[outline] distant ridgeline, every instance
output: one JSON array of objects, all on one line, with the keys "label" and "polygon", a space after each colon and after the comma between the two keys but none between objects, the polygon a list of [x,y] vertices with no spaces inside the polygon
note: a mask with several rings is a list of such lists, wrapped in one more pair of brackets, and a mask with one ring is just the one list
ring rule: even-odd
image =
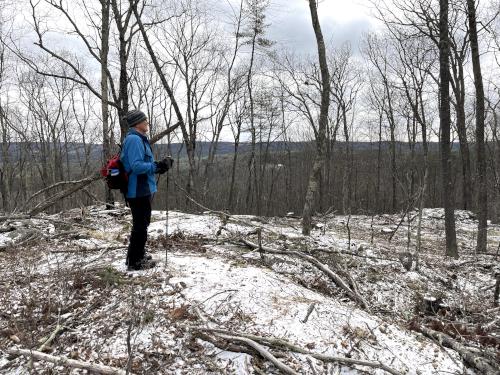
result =
[{"label": "distant ridgeline", "polygon": [[[57,145],[57,150],[61,152],[65,157],[67,153],[70,161],[76,161],[81,158],[85,158],[85,154],[88,153],[90,161],[99,161],[102,157],[102,144],[67,143],[62,142]],[[44,144],[43,146],[37,142],[27,144],[26,142],[14,142],[9,145],[9,157],[16,160],[21,148],[28,149],[35,157],[44,153],[49,153],[54,148],[54,144]],[[269,143],[269,152],[276,152],[293,151],[291,152],[304,151],[315,148],[313,142],[280,142]],[[353,142],[349,144],[353,150],[363,151],[378,150],[378,142]],[[217,146],[217,155],[226,155],[234,153],[234,143],[230,142],[219,142]],[[170,143],[170,154],[175,157],[186,158],[186,153],[185,148],[182,143]],[[196,142],[196,149],[197,156],[202,158],[207,157],[210,149],[210,142]],[[166,144],[157,144],[153,145],[153,151],[158,155],[164,155],[168,153],[169,146]],[[238,153],[245,153],[251,151],[251,144],[247,142],[241,142],[238,148]],[[403,153],[410,151],[408,143],[404,142],[397,142],[397,153]],[[432,141],[429,145],[429,152],[439,152],[439,143]],[[335,146],[336,152],[346,147],[345,142],[336,142]],[[388,151],[390,146],[390,142],[385,141],[381,143],[381,150]],[[452,149],[456,151],[460,149],[458,141],[452,144]],[[422,151],[422,143],[416,143],[415,150]],[[113,149],[113,153],[117,153],[119,149],[116,144]],[[256,143],[256,149],[258,150],[262,144]],[[2,161],[2,155],[0,152],[0,161]],[[265,143],[261,147],[267,147]]]}]

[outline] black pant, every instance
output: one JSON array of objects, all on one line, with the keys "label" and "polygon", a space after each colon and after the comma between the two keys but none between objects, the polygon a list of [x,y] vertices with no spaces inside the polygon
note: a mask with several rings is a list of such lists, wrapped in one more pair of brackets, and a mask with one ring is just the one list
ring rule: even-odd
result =
[{"label": "black pant", "polygon": [[145,244],[147,240],[147,229],[150,223],[151,217],[151,202],[152,198],[149,194],[148,196],[136,198],[127,198],[132,214],[133,222],[127,256],[127,264],[130,266],[134,266],[143,260],[145,252]]}]

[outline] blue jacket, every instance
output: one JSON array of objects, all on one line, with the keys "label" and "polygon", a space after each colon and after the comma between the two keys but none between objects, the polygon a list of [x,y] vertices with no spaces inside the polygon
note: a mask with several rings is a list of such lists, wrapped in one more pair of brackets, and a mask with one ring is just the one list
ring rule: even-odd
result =
[{"label": "blue jacket", "polygon": [[124,166],[125,170],[129,175],[128,180],[128,188],[126,198],[134,198],[147,196],[151,195],[157,191],[156,182],[154,176],[156,168],[154,161],[154,157],[149,143],[147,137],[139,133],[135,129],[131,128],[126,137],[120,155],[120,159]]}]

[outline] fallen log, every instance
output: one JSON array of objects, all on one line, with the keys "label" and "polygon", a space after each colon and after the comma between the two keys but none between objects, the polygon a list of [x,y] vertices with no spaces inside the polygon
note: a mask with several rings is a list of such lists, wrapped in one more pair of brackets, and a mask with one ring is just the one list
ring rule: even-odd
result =
[{"label": "fallen log", "polygon": [[194,336],[202,340],[213,344],[215,347],[236,353],[243,353],[251,355],[255,355],[255,351],[251,350],[244,346],[238,345],[231,342],[223,341],[219,337],[215,336],[211,336],[205,333],[197,331]]},{"label": "fallen log", "polygon": [[25,214],[18,214],[14,215],[10,215],[0,216],[0,221],[15,220],[19,220],[30,219],[31,217],[31,215]]},{"label": "fallen log", "polygon": [[424,326],[419,326],[418,330],[427,336],[435,340],[437,340],[444,346],[455,350],[463,359],[468,365],[480,371],[485,375],[500,375],[500,367],[490,363],[487,359],[469,350],[466,346],[444,333],[433,330]]},{"label": "fallen log", "polygon": [[221,338],[230,341],[244,344],[252,348],[264,358],[268,360],[280,370],[287,374],[295,375],[299,375],[299,373],[280,361],[273,355],[263,347],[259,344],[253,340],[245,337],[239,336],[235,336],[219,333],[215,334]]},{"label": "fallen log", "polygon": [[267,346],[270,346],[279,349],[286,349],[296,353],[308,355],[324,362],[331,362],[340,363],[344,365],[355,365],[364,366],[372,368],[381,369],[393,375],[402,375],[402,373],[383,364],[375,361],[359,360],[350,358],[335,356],[331,356],[313,352],[302,348],[285,340],[281,339],[266,337],[262,337],[254,335],[242,333],[233,333],[218,329],[198,328],[200,330],[213,333],[220,337],[226,336],[229,337],[234,337],[245,338]]},{"label": "fallen log", "polygon": [[[94,364],[86,362],[75,360],[60,356],[55,356],[44,353],[38,351],[23,349],[11,348],[7,350],[7,354],[16,355],[21,355],[33,358],[33,359],[40,360],[56,364],[57,365],[62,365],[74,368],[84,369],[88,371],[106,375],[126,375],[126,371],[118,368],[107,366],[99,364]],[[131,372],[129,375],[133,375]]]},{"label": "fallen log", "polygon": [[259,247],[259,245],[242,238],[241,241],[243,243],[247,246],[253,249],[261,249],[267,253],[282,255],[295,256],[305,260],[312,264],[317,268],[323,272],[339,287],[344,290],[351,299],[360,305],[363,309],[368,309],[368,305],[364,298],[360,295],[354,290],[349,287],[346,282],[335,273],[326,265],[322,263],[314,257],[306,254],[299,251],[287,250],[280,250],[274,249],[264,246]]},{"label": "fallen log", "polygon": [[93,175],[88,177],[81,180],[75,181],[67,181],[64,185],[70,185],[71,187],[56,194],[52,196],[48,199],[43,201],[28,212],[29,215],[35,215],[39,213],[52,206],[66,197],[73,194],[78,191],[84,188],[90,184],[102,178],[98,172]]},{"label": "fallen log", "polygon": [[89,248],[81,247],[81,246],[77,249],[56,249],[49,251],[52,253],[77,253],[75,254],[82,253],[98,252],[103,251],[110,251],[122,249],[126,249],[128,247],[125,245],[117,245],[115,246],[101,247]]},{"label": "fallen log", "polygon": [[[29,216],[35,215],[54,205],[61,200],[83,189],[87,186],[96,181],[102,179],[100,172],[96,172],[82,179],[74,181],[62,181],[49,186],[35,193],[35,194],[28,198],[27,203],[43,193],[46,193],[58,187],[65,186],[65,187],[69,185],[70,187],[60,192],[55,194],[43,201],[28,212]],[[168,134],[174,131],[181,124],[177,123],[169,127],[150,139],[149,144],[152,145]],[[23,209],[26,209],[26,203]]]}]

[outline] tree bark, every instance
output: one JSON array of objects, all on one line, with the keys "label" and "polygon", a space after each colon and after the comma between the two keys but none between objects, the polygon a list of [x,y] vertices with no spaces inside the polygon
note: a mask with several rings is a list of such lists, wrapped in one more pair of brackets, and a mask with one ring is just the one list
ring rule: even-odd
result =
[{"label": "tree bark", "polygon": [[[111,0],[111,3],[118,32],[119,46],[119,56],[120,66],[119,71],[120,73],[119,78],[118,111],[121,134],[120,140],[122,144],[128,130],[128,125],[124,119],[125,116],[129,109],[128,82],[128,70],[127,66],[128,56],[128,47],[131,40],[126,38],[126,33],[132,10],[130,9],[122,15],[117,0]],[[121,18],[125,16],[125,21]]]},{"label": "tree bark", "polygon": [[453,52],[450,56],[452,61],[450,61],[453,74],[451,77],[451,81],[455,99],[455,103],[457,130],[460,147],[460,152],[462,163],[462,209],[467,210],[472,208],[472,188],[471,165],[470,154],[467,136],[466,122],[465,103],[465,95],[464,63],[466,56],[466,43],[460,48],[457,47],[455,41],[453,48]]},{"label": "tree bark", "polygon": [[[111,157],[111,148],[109,132],[109,118],[108,95],[108,76],[107,72],[108,68],[109,39],[110,23],[110,0],[101,0],[102,25],[101,48],[100,59],[101,57],[101,109],[103,138],[103,160],[104,162]],[[105,200],[107,204],[108,208],[112,208],[114,201],[112,190],[106,187],[106,195]]]},{"label": "tree bark", "polygon": [[440,34],[439,49],[440,71],[440,101],[439,105],[441,137],[440,141],[442,173],[442,189],[445,216],[446,256],[458,258],[454,212],[454,189],[451,178],[450,141],[451,122],[450,111],[449,85],[450,81],[449,66],[449,49],[448,26],[448,0],[440,0]]},{"label": "tree bark", "polygon": [[476,143],[478,174],[478,192],[477,199],[478,221],[478,230],[476,252],[486,252],[487,248],[487,178],[484,128],[485,120],[485,104],[483,83],[481,71],[477,29],[475,4],[474,0],[467,0],[468,16],[473,68],[474,82],[476,94]]},{"label": "tree bark", "polygon": [[330,97],[330,76],[327,63],[324,41],[317,13],[317,7],[316,0],[309,0],[309,6],[317,44],[321,74],[322,86],[320,114],[317,138],[317,152],[310,177],[306,194],[304,208],[303,207],[302,233],[305,235],[310,235],[313,210],[315,198],[318,189],[321,172],[325,160],[326,136],[325,138],[328,119],[328,113]]}]

